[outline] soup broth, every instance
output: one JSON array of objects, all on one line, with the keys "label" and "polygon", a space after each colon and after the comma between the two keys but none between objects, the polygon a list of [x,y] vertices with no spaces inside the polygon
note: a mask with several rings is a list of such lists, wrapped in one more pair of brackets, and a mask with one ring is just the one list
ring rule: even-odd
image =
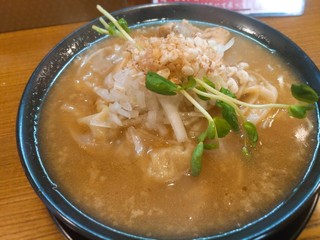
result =
[{"label": "soup broth", "polygon": [[[186,129],[188,140],[179,142],[167,116],[162,112],[161,103],[154,104],[156,110],[148,111],[140,121],[135,111],[126,109],[132,115],[126,119],[119,117],[111,123],[100,121],[110,114],[111,105],[104,109],[107,96],[102,93],[110,82],[110,76],[125,70],[131,60],[141,53],[126,46],[127,41],[117,38],[108,38],[91,47],[76,57],[61,74],[51,89],[42,108],[38,134],[40,150],[44,163],[49,175],[63,194],[82,211],[101,222],[126,232],[148,237],[182,239],[217,234],[241,227],[269,212],[288,197],[303,176],[310,160],[315,137],[315,118],[311,112],[305,120],[290,118],[285,110],[272,109],[266,113],[243,109],[245,116],[255,120],[260,140],[250,150],[250,157],[245,157],[242,151],[243,139],[241,132],[232,132],[225,137],[219,139],[219,149],[204,151],[202,171],[198,177],[191,176],[189,171],[191,154],[196,144],[197,138],[207,124],[204,118],[198,116],[192,105],[178,96],[165,98],[180,103],[179,112]],[[274,53],[253,41],[235,33],[230,33],[228,40],[234,38],[234,45],[225,52],[216,68],[229,68],[225,71],[220,70],[220,83],[223,87],[222,79],[226,79],[228,89],[239,94],[240,99],[252,101],[250,93],[240,94],[232,80],[240,84],[242,74],[248,74],[256,79],[261,77],[278,90],[277,102],[286,103],[296,103],[290,92],[290,85],[299,81],[299,77]],[[167,37],[166,29],[156,26],[136,30],[131,34],[143,51],[145,46],[143,40],[155,37]],[[131,77],[130,81],[143,81],[147,70],[158,71],[161,60],[155,64],[137,59],[138,63],[129,66],[136,71],[126,75]],[[181,77],[180,72],[172,70],[170,63],[177,61],[170,59],[166,64],[175,79]],[[194,75],[207,76],[214,79],[208,72],[201,73],[201,65],[196,69],[192,68]],[[153,98],[145,93],[146,109]],[[118,85],[118,91],[129,91],[128,86]],[[209,109],[213,115],[220,115],[220,109]],[[162,53],[160,47],[151,54],[156,55]],[[140,98],[136,96],[134,104],[139,105]],[[173,47],[167,54],[171,54],[178,47]],[[184,68],[185,73],[191,69]]]}]

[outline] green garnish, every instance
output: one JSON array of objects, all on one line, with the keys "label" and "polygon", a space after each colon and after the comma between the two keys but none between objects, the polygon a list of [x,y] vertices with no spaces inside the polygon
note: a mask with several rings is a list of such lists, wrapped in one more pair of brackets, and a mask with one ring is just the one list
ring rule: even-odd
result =
[{"label": "green garnish", "polygon": [[[199,98],[200,99],[204,101],[207,101],[211,99],[208,97],[206,97],[200,94],[197,94],[197,95]],[[204,92],[205,93],[206,93],[206,89],[202,86],[197,86],[196,88],[200,91]]]},{"label": "green garnish", "polygon": [[191,162],[191,172],[192,176],[198,176],[200,174],[202,167],[202,157],[204,149],[204,145],[203,142],[201,142],[197,144],[193,152]]},{"label": "green garnish", "polygon": [[310,86],[303,84],[292,84],[291,88],[291,92],[293,96],[294,97],[298,100],[307,103],[312,104],[318,101],[318,95]]},{"label": "green garnish", "polygon": [[217,134],[219,138],[223,138],[224,137],[229,133],[230,133],[231,129],[231,127],[227,120],[226,120],[223,118],[215,117],[214,120],[215,125],[217,130]]},{"label": "green garnish", "polygon": [[249,140],[252,144],[255,144],[258,140],[258,134],[256,128],[256,126],[252,123],[248,121],[247,121],[243,123],[243,126],[247,134],[247,136]]},{"label": "green garnish", "polygon": [[[208,78],[204,76],[202,80],[209,86],[213,88],[215,88],[215,84],[208,79]],[[206,97],[202,95],[199,94],[197,95],[201,100],[206,101],[211,99],[208,97]],[[201,91],[203,92],[207,92],[205,88],[202,86],[198,85],[196,88]],[[194,77],[193,79],[195,80]],[[195,82],[196,84],[196,81]]]},{"label": "green garnish", "polygon": [[149,71],[146,76],[146,85],[147,89],[148,89],[159,94],[166,95],[176,95],[179,88],[178,85],[177,85],[165,78],[158,74],[154,72]]},{"label": "green garnish", "polygon": [[220,92],[230,97],[235,98],[236,98],[236,95],[229,90],[225,88],[221,87]]},{"label": "green garnish", "polygon": [[[218,128],[222,128],[222,124],[218,125],[219,123],[217,125],[217,118],[216,118],[214,119],[212,120],[214,121],[209,121],[208,126],[206,132],[207,132],[206,136],[207,134],[208,139],[214,139],[216,135],[216,131],[219,137],[219,130]],[[222,129],[221,131],[223,131]],[[216,130],[217,129],[217,132]]]},{"label": "green garnish", "polygon": [[[308,111],[315,108],[312,104],[317,102],[319,98],[318,94],[309,86],[304,84],[293,84],[291,87],[292,96],[303,103],[294,105],[282,104],[252,104],[241,101],[236,98],[235,94],[228,89],[222,87],[219,92],[215,85],[210,79],[205,76],[201,79],[189,76],[184,84],[178,85],[163,77],[155,72],[149,71],[146,76],[146,88],[153,92],[163,95],[175,95],[180,93],[190,101],[208,121],[207,129],[199,135],[197,143],[191,158],[191,172],[192,176],[198,176],[202,168],[202,157],[204,150],[209,150],[219,148],[219,143],[218,138],[222,138],[232,131],[241,131],[244,137],[244,145],[241,150],[245,156],[250,156],[250,147],[254,147],[258,141],[258,133],[255,125],[246,120],[239,106],[259,109],[270,108],[286,109],[289,115],[295,118],[301,119],[306,117]],[[122,18],[117,20],[109,13],[97,4],[97,8],[111,23],[107,23],[102,17],[98,19],[104,28],[93,25],[92,28],[102,34],[107,34],[111,36],[116,36],[124,38],[132,42],[135,42],[128,33],[130,32],[127,21]],[[216,106],[220,108],[222,117],[212,117],[202,106],[197,100],[190,95],[187,91],[193,91],[202,101],[207,101],[212,99],[216,100]]]},{"label": "green garnish", "polygon": [[[279,108],[286,109],[289,115],[296,118],[305,118],[308,111],[314,108],[313,104],[318,101],[319,96],[312,88],[306,85],[302,84],[297,85],[293,84],[291,90],[293,96],[300,101],[304,102],[304,104],[293,105],[283,104],[252,104],[240,101],[236,97],[229,89],[221,88],[219,92],[213,83],[207,78],[200,79],[188,76],[187,83],[180,85],[176,84],[154,72],[148,71],[146,79],[146,88],[159,94],[168,95],[175,95],[180,93],[186,97],[204,116],[208,121],[208,126],[206,130],[199,135],[197,144],[193,152],[191,159],[191,172],[192,176],[198,176],[202,168],[202,157],[204,150],[214,149],[219,147],[218,138],[222,138],[232,131],[241,131],[244,136],[244,144],[242,151],[245,156],[250,156],[250,147],[254,147],[259,139],[256,127],[253,123],[246,120],[239,106],[262,109],[265,108]],[[201,100],[206,101],[212,99],[216,99],[216,104],[221,110],[222,118],[218,117],[213,117],[186,91],[194,91]]]},{"label": "green garnish", "polygon": [[314,106],[312,105],[291,105],[290,107],[289,105],[288,111],[289,115],[296,118],[301,119],[305,118],[308,110],[314,109]]},{"label": "green garnish", "polygon": [[206,83],[206,84],[212,88],[216,88],[214,83],[211,81],[210,80],[210,79],[205,76],[202,78],[202,81]]},{"label": "green garnish", "polygon": [[228,104],[218,99],[216,105],[220,108],[222,109],[222,115],[225,120],[229,123],[232,129],[232,130],[236,131],[240,131],[239,130],[238,118],[234,108]]},{"label": "green garnish", "polygon": [[128,26],[128,25],[127,21],[123,18],[120,18],[118,21],[119,25],[126,31],[124,32],[130,33],[131,32]]},{"label": "green garnish", "polygon": [[189,90],[195,87],[196,86],[196,82],[194,78],[195,77],[189,76],[187,79],[187,83],[186,83],[180,86],[185,90]]},{"label": "green garnish", "polygon": [[99,19],[104,28],[99,27],[95,25],[92,26],[93,29],[98,32],[102,34],[107,34],[111,36],[116,36],[121,37],[130,41],[134,42],[134,41],[128,33],[130,32],[127,21],[126,20],[122,18],[118,20],[115,19],[109,12],[104,9],[99,5],[97,5],[97,9],[110,21],[109,25],[101,16]]}]

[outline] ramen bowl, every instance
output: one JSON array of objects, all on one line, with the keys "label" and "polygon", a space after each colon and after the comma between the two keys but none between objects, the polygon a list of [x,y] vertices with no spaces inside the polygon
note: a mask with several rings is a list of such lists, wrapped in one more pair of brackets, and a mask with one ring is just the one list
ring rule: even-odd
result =
[{"label": "ramen bowl", "polygon": [[[56,79],[71,61],[82,52],[106,37],[91,29],[93,24],[98,25],[100,20],[96,19],[76,31],[61,41],[41,62],[32,75],[26,87],[21,100],[17,121],[17,142],[22,164],[25,170],[27,177],[35,191],[52,214],[69,228],[88,239],[117,239],[148,238],[144,236],[140,236],[126,232],[99,222],[81,210],[64,195],[50,176],[43,162],[43,157],[39,149],[38,132],[39,116],[44,102]],[[124,17],[133,28],[145,25],[159,24],[167,21],[187,19],[195,23],[213,24],[225,27],[249,38],[275,52],[296,71],[298,75],[303,76],[303,81],[308,84],[318,92],[320,92],[320,72],[312,61],[295,43],[279,32],[254,19],[231,11],[203,5],[175,4],[154,5],[143,5],[125,9],[112,13],[117,18]],[[213,235],[203,236],[207,239],[265,239],[272,236],[290,224],[305,211],[315,201],[320,181],[320,160],[318,156],[319,141],[319,118],[318,105],[316,105],[316,141],[309,166],[300,181],[290,194],[279,204],[268,213],[253,221],[238,228]]]}]

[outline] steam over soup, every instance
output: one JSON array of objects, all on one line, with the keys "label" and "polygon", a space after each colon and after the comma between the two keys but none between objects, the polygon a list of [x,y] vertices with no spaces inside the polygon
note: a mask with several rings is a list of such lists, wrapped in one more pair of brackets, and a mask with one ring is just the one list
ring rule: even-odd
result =
[{"label": "steam over soup", "polygon": [[[239,129],[234,129],[224,116],[225,109],[219,105],[224,100],[203,98],[201,92],[210,92],[198,86],[193,88],[184,87],[180,93],[169,96],[153,92],[146,88],[146,74],[169,80],[175,86],[185,86],[199,79],[234,99],[253,104],[298,104],[297,100],[291,96],[290,85],[300,80],[287,65],[273,53],[249,39],[219,27],[199,27],[184,21],[137,29],[130,33],[133,41],[112,37],[99,42],[76,57],[61,74],[47,96],[40,116],[39,137],[40,151],[49,174],[62,193],[81,210],[101,222],[127,232],[144,236],[160,238],[183,239],[219,233],[238,228],[266,214],[288,197],[306,171],[314,145],[315,135],[315,116],[310,112],[305,119],[298,119],[288,116],[288,109],[283,107],[265,108],[255,108],[239,105],[240,113],[235,110]],[[201,165],[197,176],[192,176],[190,163],[194,157],[194,151],[202,140],[197,138],[209,129],[206,117],[186,96],[191,96],[215,121],[215,133],[219,135],[211,139],[207,134],[202,146],[209,148],[207,142],[217,149],[205,150],[197,160]],[[244,128],[245,121],[256,127],[259,137],[255,142],[246,139],[251,132]],[[220,121],[227,130],[222,137]]]}]

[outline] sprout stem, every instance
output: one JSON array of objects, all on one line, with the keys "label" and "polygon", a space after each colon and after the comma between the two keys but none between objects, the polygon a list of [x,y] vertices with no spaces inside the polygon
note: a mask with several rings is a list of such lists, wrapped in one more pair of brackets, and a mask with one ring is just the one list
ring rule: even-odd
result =
[{"label": "sprout stem", "polygon": [[213,99],[220,100],[225,102],[234,108],[238,115],[241,119],[243,121],[245,121],[245,118],[242,112],[236,104],[232,101],[230,100],[234,98],[229,97],[226,95],[217,91],[219,94],[220,95],[215,95],[211,93],[207,93],[202,91],[195,88],[193,88],[192,91],[193,91],[199,95]]},{"label": "sprout stem", "polygon": [[[212,93],[216,95],[221,96],[225,99],[222,100],[224,101],[231,105],[230,102],[246,107],[261,109],[262,108],[283,108],[287,109],[289,106],[290,105],[284,104],[275,104],[277,103],[271,104],[252,104],[244,102],[234,98],[228,96],[220,92],[216,89],[213,88],[200,79],[196,78],[195,77],[196,82]],[[204,96],[207,96],[205,95],[201,94]],[[208,97],[210,97],[209,95]]]},{"label": "sprout stem", "polygon": [[212,121],[213,121],[213,119],[209,113],[194,99],[191,95],[184,90],[180,90],[180,93],[184,95],[200,112],[204,115],[209,122]]},{"label": "sprout stem", "polygon": [[136,41],[132,38],[131,37],[119,24],[117,20],[108,12],[99,5],[97,5],[97,9],[106,17],[112,22],[123,35],[126,39],[132,42],[134,42]]},{"label": "sprout stem", "polygon": [[95,25],[93,25],[92,28],[94,30],[101,34],[108,34],[108,31],[105,29],[99,27]]}]

